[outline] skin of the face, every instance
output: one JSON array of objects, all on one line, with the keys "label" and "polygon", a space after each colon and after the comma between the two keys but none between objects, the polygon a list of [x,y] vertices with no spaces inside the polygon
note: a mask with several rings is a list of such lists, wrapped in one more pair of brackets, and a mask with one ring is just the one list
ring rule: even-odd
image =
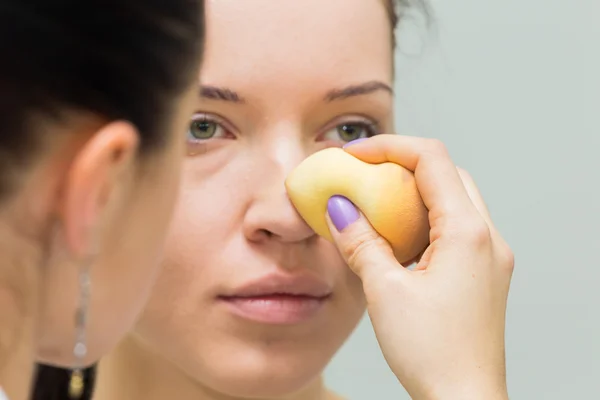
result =
[{"label": "skin of the face", "polygon": [[[316,383],[325,367],[356,326],[364,313],[365,303],[361,281],[347,268],[335,247],[313,233],[296,212],[285,194],[284,180],[289,172],[310,154],[327,147],[339,146],[354,139],[393,131],[393,56],[389,20],[383,0],[255,0],[251,1],[221,0],[207,2],[207,47],[200,77],[203,88],[190,129],[180,197],[168,238],[163,269],[143,315],[128,345],[158,357],[143,362],[159,362],[190,378],[201,390],[245,398],[274,397],[299,392]],[[160,373],[144,385],[160,383]],[[136,351],[127,353],[134,365]],[[295,298],[296,292],[313,295]]]},{"label": "skin of the face", "polygon": [[147,301],[161,265],[165,237],[170,223],[178,192],[189,120],[198,101],[198,82],[190,82],[190,86],[177,98],[171,114],[167,120],[168,133],[161,147],[146,155],[137,154],[139,140],[134,126],[121,122],[110,123],[97,119],[83,125],[88,132],[76,134],[85,139],[67,139],[60,156],[40,163],[31,181],[37,186],[23,189],[41,192],[44,182],[59,187],[55,200],[56,220],[49,225],[49,242],[46,246],[42,269],[37,349],[38,361],[53,365],[75,366],[74,346],[76,342],[75,318],[82,287],[78,279],[81,269],[90,267],[90,302],[86,312],[88,322],[85,331],[86,356],[83,364],[93,363],[110,351],[133,326]]}]

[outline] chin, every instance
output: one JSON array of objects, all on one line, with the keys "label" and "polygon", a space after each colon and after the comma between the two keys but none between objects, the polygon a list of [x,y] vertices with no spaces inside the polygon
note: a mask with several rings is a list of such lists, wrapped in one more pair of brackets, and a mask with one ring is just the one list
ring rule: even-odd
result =
[{"label": "chin", "polygon": [[252,370],[244,370],[237,368],[221,371],[223,372],[217,375],[215,370],[207,385],[212,390],[227,396],[235,398],[283,398],[305,390],[320,378],[322,371],[302,371],[298,370],[292,371],[269,371],[268,369],[260,371]]},{"label": "chin", "polygon": [[246,351],[238,351],[237,355],[212,353],[211,357],[206,357],[196,371],[185,371],[191,376],[196,376],[198,382],[206,386],[209,390],[234,398],[282,398],[308,389],[319,380],[329,360],[325,351],[306,352],[300,349],[294,351],[280,352],[265,350],[261,352],[253,348]]}]

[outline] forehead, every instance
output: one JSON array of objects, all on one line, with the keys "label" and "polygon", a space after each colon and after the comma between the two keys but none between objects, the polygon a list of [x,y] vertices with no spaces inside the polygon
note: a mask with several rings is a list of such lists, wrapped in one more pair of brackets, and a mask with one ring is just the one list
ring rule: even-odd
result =
[{"label": "forehead", "polygon": [[382,0],[210,0],[207,4],[207,38],[205,59],[201,77],[203,83],[255,88],[270,89],[306,89],[306,85],[333,86],[344,85],[376,79],[388,83],[392,78],[392,55],[391,33],[386,9]]}]

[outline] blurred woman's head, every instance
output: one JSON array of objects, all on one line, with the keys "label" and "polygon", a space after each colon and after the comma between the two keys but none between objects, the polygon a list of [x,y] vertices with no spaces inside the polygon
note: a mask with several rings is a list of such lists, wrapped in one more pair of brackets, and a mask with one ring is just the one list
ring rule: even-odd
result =
[{"label": "blurred woman's head", "polygon": [[[268,398],[310,390],[336,351],[351,334],[366,308],[360,280],[349,270],[333,245],[314,234],[289,203],[283,183],[288,173],[309,154],[324,148],[393,130],[393,29],[397,16],[389,0],[315,0],[253,1],[223,0],[207,3],[207,38],[205,58],[200,77],[203,87],[189,130],[187,152],[179,202],[168,239],[163,270],[143,316],[131,338],[108,360],[100,378],[134,381],[131,370],[145,387],[153,387],[179,374],[181,382],[168,384],[180,389],[189,376],[195,389],[237,397]],[[145,395],[160,393],[151,388]]]},{"label": "blurred woman's head", "polygon": [[144,304],[155,277],[161,247],[177,192],[186,126],[197,99],[197,76],[204,35],[203,2],[195,0],[119,0],[87,1],[9,0],[0,5],[0,223],[0,243],[3,260],[0,270],[0,300],[3,308],[0,354],[12,351],[22,332],[9,329],[20,320],[35,318],[39,356],[44,362],[69,365],[73,362],[75,314],[81,287],[77,274],[85,267],[90,267],[91,302],[86,311],[90,319],[86,331],[87,363],[109,350],[130,327]]}]

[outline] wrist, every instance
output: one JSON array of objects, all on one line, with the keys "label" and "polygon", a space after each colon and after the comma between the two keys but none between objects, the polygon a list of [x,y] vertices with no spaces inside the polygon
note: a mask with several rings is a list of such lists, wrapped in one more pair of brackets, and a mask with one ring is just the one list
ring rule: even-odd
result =
[{"label": "wrist", "polygon": [[488,376],[484,377],[476,376],[466,376],[461,378],[456,378],[448,382],[439,382],[426,388],[418,388],[408,391],[412,399],[417,400],[507,400],[509,399],[505,376]]},{"label": "wrist", "polygon": [[506,387],[504,387],[497,385],[487,385],[470,382],[464,382],[463,384],[456,387],[452,387],[445,390],[437,390],[426,400],[505,400],[509,399]]}]

